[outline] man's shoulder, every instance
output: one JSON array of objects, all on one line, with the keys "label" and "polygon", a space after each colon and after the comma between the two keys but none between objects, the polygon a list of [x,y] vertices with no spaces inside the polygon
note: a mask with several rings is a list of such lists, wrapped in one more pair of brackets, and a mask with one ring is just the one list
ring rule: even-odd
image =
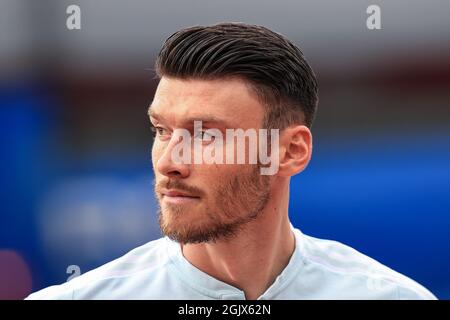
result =
[{"label": "man's shoulder", "polygon": [[302,244],[303,249],[302,256],[307,267],[321,273],[323,277],[341,289],[343,293],[347,292],[349,297],[353,297],[357,299],[437,299],[434,295],[424,287],[415,281],[347,245],[337,241],[321,239],[305,235],[301,235],[303,239]]},{"label": "man's shoulder", "polygon": [[157,272],[167,264],[169,260],[167,253],[167,238],[161,238],[149,242],[130,251],[124,255],[114,260],[75,278],[65,283],[45,288],[30,295],[25,299],[60,299],[64,300],[77,298],[76,291],[88,291],[95,292],[98,287],[104,287],[111,283],[115,285],[135,276],[145,273]]}]

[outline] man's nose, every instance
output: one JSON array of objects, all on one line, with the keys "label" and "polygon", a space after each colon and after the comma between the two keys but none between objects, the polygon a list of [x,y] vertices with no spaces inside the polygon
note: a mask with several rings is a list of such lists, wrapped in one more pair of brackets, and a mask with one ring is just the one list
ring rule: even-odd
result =
[{"label": "man's nose", "polygon": [[183,140],[180,134],[175,131],[172,135],[170,140],[163,153],[157,162],[157,169],[162,175],[173,178],[175,177],[182,178],[187,178],[190,173],[190,163],[185,163],[185,161],[182,161],[181,156],[174,157],[173,151],[176,146],[180,147],[185,144],[183,148],[182,147],[182,152],[186,152],[190,151],[190,141],[185,139]]}]

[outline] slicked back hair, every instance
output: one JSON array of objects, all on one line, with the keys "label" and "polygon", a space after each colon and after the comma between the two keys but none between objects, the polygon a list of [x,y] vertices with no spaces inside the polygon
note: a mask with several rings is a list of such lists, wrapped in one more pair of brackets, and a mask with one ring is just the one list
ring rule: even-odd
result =
[{"label": "slicked back hair", "polygon": [[240,23],[222,23],[210,26],[196,26],[183,29],[173,34],[165,41],[156,61],[155,69],[158,77],[166,76],[170,78],[212,80],[233,77],[241,78],[248,83],[266,109],[263,127],[283,129],[294,124],[303,124],[310,128],[313,122],[318,102],[318,90],[317,81],[313,71],[305,59],[299,48],[283,36],[264,27]]}]

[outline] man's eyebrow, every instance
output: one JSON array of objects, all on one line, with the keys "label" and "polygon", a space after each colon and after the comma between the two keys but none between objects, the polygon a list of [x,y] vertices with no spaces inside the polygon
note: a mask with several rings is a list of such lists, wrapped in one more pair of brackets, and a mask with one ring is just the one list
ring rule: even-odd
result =
[{"label": "man's eyebrow", "polygon": [[225,126],[229,125],[228,124],[226,120],[220,118],[213,115],[203,115],[199,116],[194,116],[183,119],[183,123],[188,124],[193,124],[195,120],[196,121],[200,121],[204,123],[210,123],[221,124]]},{"label": "man's eyebrow", "polygon": [[159,117],[152,108],[152,105],[150,105],[148,109],[148,112],[147,113],[149,117],[154,117],[152,118],[158,119]]},{"label": "man's eyebrow", "polygon": [[[203,123],[211,123],[220,124],[226,127],[229,127],[230,125],[227,121],[214,115],[210,115],[206,114],[208,115],[204,115],[194,116],[188,117],[182,120],[183,124],[188,125],[193,125],[195,120],[196,121],[200,121]],[[163,118],[153,110],[152,111],[151,105],[148,111],[148,115],[153,118],[159,120]]]}]

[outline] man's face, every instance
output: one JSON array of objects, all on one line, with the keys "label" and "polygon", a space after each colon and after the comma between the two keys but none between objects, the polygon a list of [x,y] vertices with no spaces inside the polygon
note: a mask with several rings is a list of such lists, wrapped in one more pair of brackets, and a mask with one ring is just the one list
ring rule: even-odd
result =
[{"label": "man's face", "polygon": [[269,200],[269,177],[260,175],[259,166],[255,164],[189,164],[173,161],[172,150],[180,142],[175,133],[181,129],[193,131],[194,120],[202,120],[202,129],[218,129],[225,135],[225,129],[260,129],[264,115],[264,108],[243,81],[238,79],[216,80],[183,80],[163,77],[158,86],[150,111],[152,125],[157,129],[152,151],[152,160],[155,173],[155,192],[160,204],[159,222],[163,233],[173,239],[182,243],[198,243],[232,238],[247,223],[257,218]]}]

